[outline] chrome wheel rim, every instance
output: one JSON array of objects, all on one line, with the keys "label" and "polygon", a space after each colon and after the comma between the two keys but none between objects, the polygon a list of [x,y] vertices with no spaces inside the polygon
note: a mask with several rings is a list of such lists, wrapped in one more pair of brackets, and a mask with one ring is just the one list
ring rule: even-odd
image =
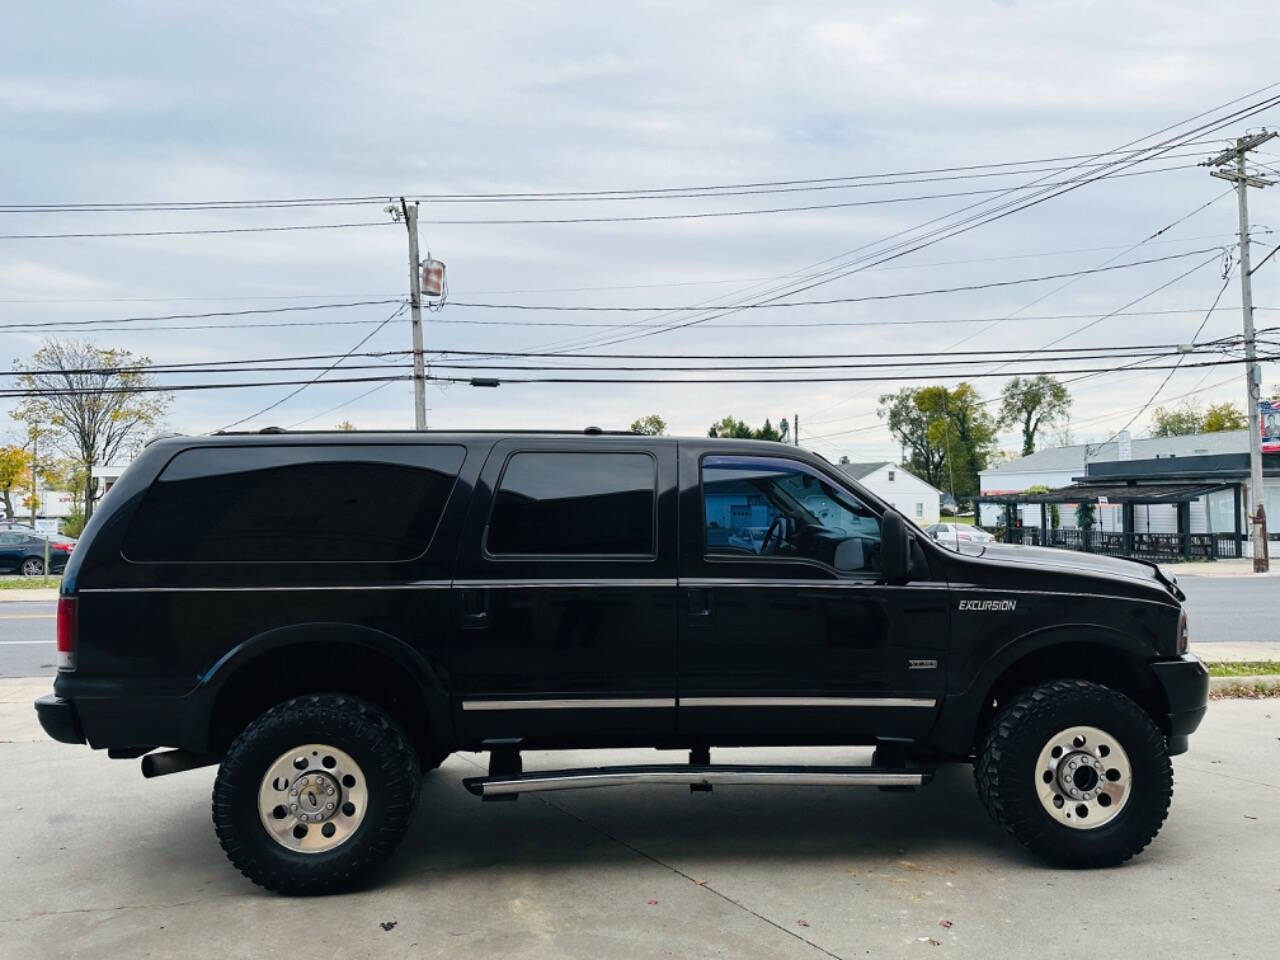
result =
[{"label": "chrome wheel rim", "polygon": [[22,574],[29,576],[35,576],[40,575],[43,571],[41,561],[34,559],[27,559],[22,566]]},{"label": "chrome wheel rim", "polygon": [[1116,738],[1098,728],[1087,726],[1074,726],[1062,730],[1046,743],[1036,762],[1035,773],[1038,797],[1044,809],[1055,821],[1073,829],[1087,830],[1099,828],[1115,819],[1127,805],[1132,789],[1132,769],[1126,753]]},{"label": "chrome wheel rim", "polygon": [[260,819],[268,834],[280,845],[294,852],[313,854],[328,852],[350,839],[363,821],[368,803],[368,791],[363,771],[348,753],[326,744],[305,744],[281,754],[269,767],[261,782],[258,800]]}]

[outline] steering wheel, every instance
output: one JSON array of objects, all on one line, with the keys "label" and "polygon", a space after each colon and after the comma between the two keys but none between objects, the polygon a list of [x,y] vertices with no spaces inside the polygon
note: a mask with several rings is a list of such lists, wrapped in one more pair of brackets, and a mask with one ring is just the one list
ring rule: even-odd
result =
[{"label": "steering wheel", "polygon": [[767,530],[761,544],[760,555],[765,555],[770,554],[770,541],[773,540],[773,552],[776,552],[781,543],[782,537],[782,530],[783,516],[777,516],[773,520]]}]

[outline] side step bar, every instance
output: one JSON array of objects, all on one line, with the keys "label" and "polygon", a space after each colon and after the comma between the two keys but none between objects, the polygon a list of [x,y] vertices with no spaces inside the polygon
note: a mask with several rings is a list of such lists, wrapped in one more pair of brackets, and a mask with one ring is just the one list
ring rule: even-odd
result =
[{"label": "side step bar", "polygon": [[826,766],[696,765],[679,764],[602,767],[518,773],[463,779],[464,786],[472,793],[483,798],[525,793],[640,784],[671,784],[707,788],[718,785],[783,785],[864,786],[908,788],[927,785],[933,777],[933,770],[892,768]]}]

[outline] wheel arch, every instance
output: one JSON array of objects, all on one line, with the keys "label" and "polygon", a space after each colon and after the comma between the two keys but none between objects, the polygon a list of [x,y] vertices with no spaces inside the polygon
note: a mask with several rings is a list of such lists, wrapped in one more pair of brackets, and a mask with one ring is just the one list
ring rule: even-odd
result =
[{"label": "wheel arch", "polygon": [[1124,694],[1139,704],[1163,730],[1169,725],[1168,705],[1164,691],[1148,663],[1155,653],[1146,643],[1112,628],[1089,625],[1064,625],[1045,628],[1012,641],[995,654],[965,691],[947,695],[931,743],[947,755],[968,756],[997,706],[1019,691],[1051,679],[1075,679],[1091,681]]},{"label": "wheel arch", "polygon": [[302,694],[328,692],[355,694],[383,708],[405,729],[422,756],[438,746],[451,746],[454,738],[449,700],[436,668],[413,648],[393,635],[367,627],[340,623],[294,624],[264,632],[239,644],[222,656],[202,677],[197,691],[201,707],[195,713],[209,751],[220,754],[249,722],[274,705]]}]

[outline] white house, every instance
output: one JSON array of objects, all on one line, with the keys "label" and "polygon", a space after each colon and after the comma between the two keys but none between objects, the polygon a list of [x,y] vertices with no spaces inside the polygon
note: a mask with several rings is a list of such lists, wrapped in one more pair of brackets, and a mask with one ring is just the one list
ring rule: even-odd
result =
[{"label": "white house", "polygon": [[886,461],[865,463],[841,463],[839,468],[921,527],[939,521],[941,491],[894,463]]}]

